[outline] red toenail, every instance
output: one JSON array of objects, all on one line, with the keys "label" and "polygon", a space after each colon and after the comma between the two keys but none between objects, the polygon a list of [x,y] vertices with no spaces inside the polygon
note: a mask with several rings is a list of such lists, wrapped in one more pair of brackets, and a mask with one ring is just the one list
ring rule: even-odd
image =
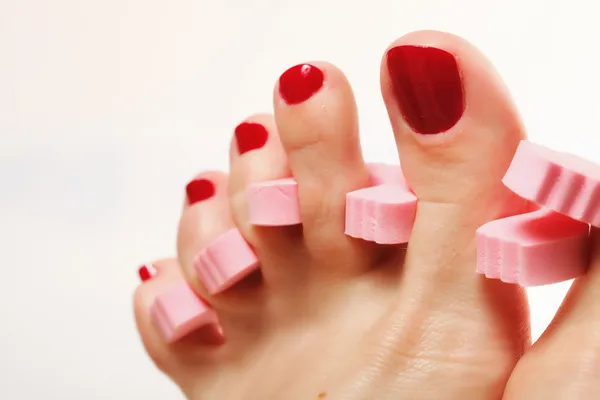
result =
[{"label": "red toenail", "polygon": [[212,182],[206,179],[195,179],[188,183],[186,187],[186,191],[188,199],[190,205],[211,198],[215,193],[215,188]]},{"label": "red toenail", "polygon": [[154,267],[151,265],[149,266],[145,265],[141,265],[143,266],[139,267],[138,272],[140,279],[144,282],[150,279],[155,275],[156,275],[156,271]]},{"label": "red toenail", "polygon": [[464,110],[464,95],[462,82],[457,62],[453,55],[439,48],[420,46],[398,46],[389,50],[387,54],[387,65],[394,93],[401,111],[408,124],[417,132],[423,134],[436,134],[447,130],[454,126],[460,119]]},{"label": "red toenail", "polygon": [[258,123],[248,122],[244,122],[237,126],[235,130],[236,141],[239,154],[243,154],[252,150],[258,149],[264,146],[268,138],[268,131],[264,126]]},{"label": "red toenail", "polygon": [[324,79],[324,73],[318,68],[309,64],[300,64],[289,69],[282,74],[279,80],[279,93],[286,103],[291,104],[296,104],[307,100],[322,87]]}]

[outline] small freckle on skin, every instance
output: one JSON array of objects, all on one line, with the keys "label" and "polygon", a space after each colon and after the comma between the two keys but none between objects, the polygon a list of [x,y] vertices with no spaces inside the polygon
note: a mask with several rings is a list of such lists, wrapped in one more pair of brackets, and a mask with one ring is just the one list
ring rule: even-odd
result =
[{"label": "small freckle on skin", "polygon": [[326,397],[328,395],[324,392],[322,392],[318,394],[318,399],[322,399]]}]

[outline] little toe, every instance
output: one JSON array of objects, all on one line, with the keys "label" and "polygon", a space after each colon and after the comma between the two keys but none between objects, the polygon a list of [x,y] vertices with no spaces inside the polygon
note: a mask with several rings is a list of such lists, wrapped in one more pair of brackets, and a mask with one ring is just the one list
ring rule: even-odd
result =
[{"label": "little toe", "polygon": [[[202,356],[210,349],[223,343],[223,336],[221,335],[216,314],[212,307],[196,295],[184,279],[176,259],[166,259],[147,264],[139,268],[140,277],[143,283],[137,289],[134,295],[134,310],[137,324],[145,349],[158,368],[184,387],[186,377],[190,378],[186,365],[202,366]],[[190,334],[187,338],[175,336],[183,333]],[[178,301],[169,303],[169,297]],[[156,308],[162,308],[158,314]]]}]

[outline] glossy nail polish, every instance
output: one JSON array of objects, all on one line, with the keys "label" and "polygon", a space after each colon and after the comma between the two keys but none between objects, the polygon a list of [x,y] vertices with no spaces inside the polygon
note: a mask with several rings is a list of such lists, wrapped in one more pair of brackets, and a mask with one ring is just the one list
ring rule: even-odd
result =
[{"label": "glossy nail polish", "polygon": [[192,205],[198,202],[206,200],[213,196],[215,193],[215,189],[214,185],[210,180],[204,179],[195,179],[188,183],[186,187],[186,191],[189,204]]},{"label": "glossy nail polish", "polygon": [[268,139],[268,131],[262,124],[251,122],[244,122],[236,127],[235,132],[236,142],[239,154],[241,155],[250,151],[262,148],[266,143]]},{"label": "glossy nail polish", "polygon": [[144,265],[140,266],[138,270],[138,274],[142,282],[144,282],[150,279],[156,275],[156,270],[153,265],[149,264],[151,265]]},{"label": "glossy nail polish", "polygon": [[386,61],[394,95],[402,114],[407,122],[415,132],[422,134],[436,134],[446,131],[455,125],[461,118],[465,107],[463,86],[456,58],[448,52],[434,47],[416,46],[396,46],[388,51]]},{"label": "glossy nail polish", "polygon": [[291,105],[300,103],[307,100],[323,86],[324,78],[323,72],[318,68],[309,64],[301,64],[290,68],[282,74],[279,80],[279,92],[284,101]]}]

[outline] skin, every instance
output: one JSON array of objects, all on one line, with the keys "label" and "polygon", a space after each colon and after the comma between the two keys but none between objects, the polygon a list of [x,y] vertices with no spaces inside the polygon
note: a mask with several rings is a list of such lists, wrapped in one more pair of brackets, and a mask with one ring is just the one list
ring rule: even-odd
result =
[{"label": "skin", "polygon": [[[404,174],[420,201],[409,248],[382,248],[343,235],[345,193],[368,185],[368,176],[359,146],[357,114],[352,91],[342,72],[328,63],[312,62],[327,75],[326,85],[310,99],[293,107],[286,104],[274,89],[274,115],[254,115],[247,120],[262,123],[270,132],[265,147],[239,155],[232,141],[229,176],[219,172],[205,172],[198,176],[214,181],[217,191],[211,199],[183,208],[178,235],[178,258],[156,262],[157,276],[139,286],[135,294],[136,319],[143,342],[154,363],[176,383],[190,399],[357,399],[589,399],[599,397],[600,346],[599,253],[594,251],[589,274],[577,281],[548,332],[531,348],[527,304],[523,289],[475,275],[475,230],[488,221],[523,210],[523,204],[500,183],[520,140],[525,138],[524,128],[506,89],[488,60],[469,43],[453,35],[425,30],[406,35],[392,43],[434,46],[456,55],[465,91],[466,109],[460,121],[446,133],[430,136],[416,135],[405,122],[393,96],[385,61],[381,69],[381,88],[395,136]],[[148,309],[156,295],[170,283],[183,277],[216,309],[227,342],[220,344],[217,332],[205,330],[168,346],[150,323]],[[261,262],[262,280],[254,277],[215,297],[208,294],[193,272],[192,261],[197,252],[222,233],[236,225],[255,250]],[[303,227],[252,228],[247,219],[244,188],[251,183],[293,176],[298,180]]]}]

